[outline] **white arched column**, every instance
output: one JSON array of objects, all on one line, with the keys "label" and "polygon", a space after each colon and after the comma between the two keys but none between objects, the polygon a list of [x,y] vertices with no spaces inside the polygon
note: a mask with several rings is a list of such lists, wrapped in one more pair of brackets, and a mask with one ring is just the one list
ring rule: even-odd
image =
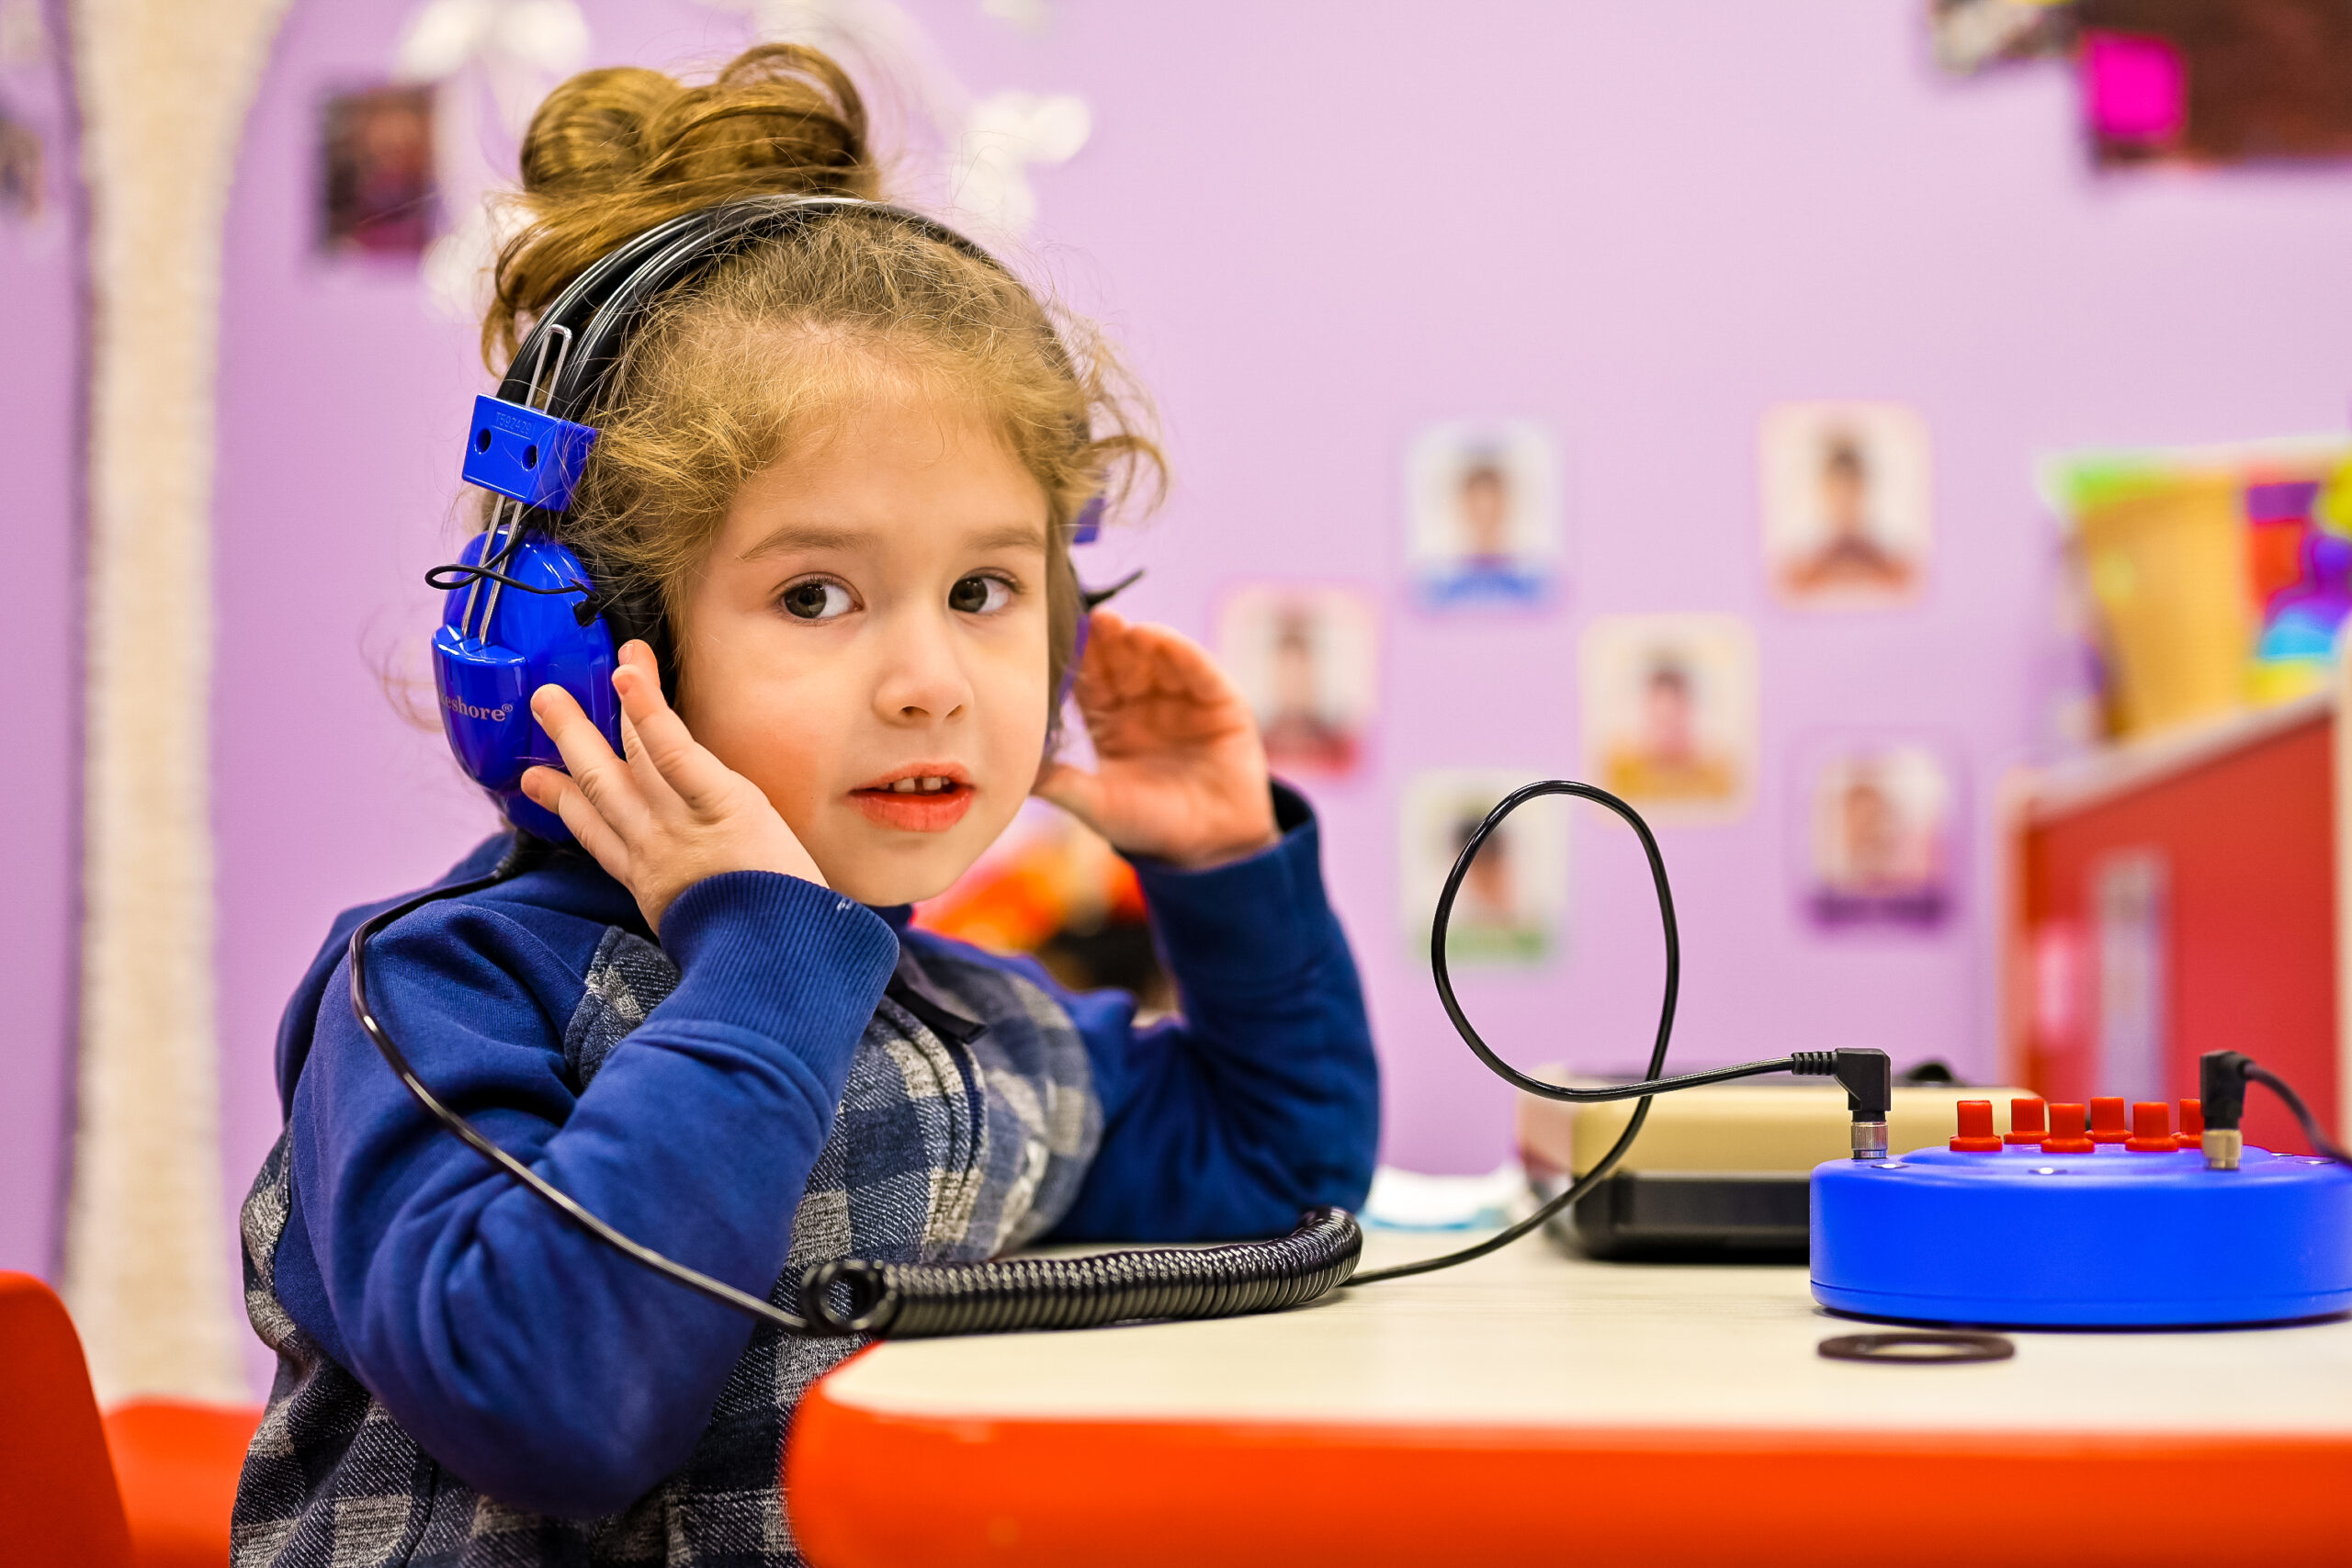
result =
[{"label": "white arched column", "polygon": [[214,387],[224,213],[244,118],[288,0],[72,0],[70,17],[89,208],[92,320],[82,1027],[64,1284],[102,1402],[139,1395],[243,1400],[219,1170],[209,774],[210,556]]}]

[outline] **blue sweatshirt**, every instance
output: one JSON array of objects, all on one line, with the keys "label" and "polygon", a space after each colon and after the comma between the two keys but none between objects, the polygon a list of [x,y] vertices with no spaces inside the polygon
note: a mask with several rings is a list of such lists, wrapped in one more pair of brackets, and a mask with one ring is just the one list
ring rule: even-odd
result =
[{"label": "blue sweatshirt", "polygon": [[[424,1080],[484,1133],[628,1235],[754,1295],[766,1295],[785,1262],[795,1206],[832,1125],[852,1055],[889,981],[900,946],[972,951],[804,881],[771,873],[729,873],[691,886],[666,911],[660,943],[683,977],[580,1092],[566,1074],[563,1031],[579,1011],[593,958],[611,927],[650,936],[629,894],[584,855],[570,851],[492,888],[425,907],[379,935],[369,949],[369,999]],[[355,1374],[425,1451],[483,1493],[547,1514],[585,1518],[622,1508],[684,1459],[752,1325],[612,1253],[495,1171],[416,1106],[356,1026],[346,999],[348,931],[388,901],[344,914],[289,1005],[277,1043],[277,1080],[288,1123],[290,1213],[274,1256],[277,1300],[327,1355]],[[1377,1077],[1356,972],[1322,886],[1316,827],[1302,800],[1277,785],[1280,844],[1208,872],[1136,863],[1184,1015],[1140,1028],[1124,992],[1069,993],[1029,960],[1001,958],[1066,1008],[1083,1042],[1103,1115],[1100,1147],[1051,1239],[1222,1239],[1282,1233],[1311,1204],[1361,1205],[1376,1142]],[[446,881],[485,874],[510,843],[503,835],[481,845]]]}]

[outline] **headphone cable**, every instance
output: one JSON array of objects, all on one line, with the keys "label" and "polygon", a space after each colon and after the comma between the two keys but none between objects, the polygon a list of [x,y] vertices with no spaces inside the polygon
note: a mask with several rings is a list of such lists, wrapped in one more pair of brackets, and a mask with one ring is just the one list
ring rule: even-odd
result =
[{"label": "headphone cable", "polygon": [[[1508,795],[1487,815],[1465,842],[1441,891],[1431,920],[1430,964],[1440,999],[1454,1029],[1488,1068],[1522,1091],[1579,1104],[1638,1099],[1626,1128],[1591,1168],[1527,1216],[1490,1236],[1454,1252],[1353,1275],[1349,1286],[1372,1284],[1438,1270],[1486,1256],[1520,1239],[1584,1196],[1613,1172],[1643,1129],[1655,1094],[1703,1084],[1797,1069],[1797,1058],[1786,1057],[1665,1078],[1661,1077],[1673,1030],[1679,998],[1680,955],[1678,920],[1661,851],[1648,825],[1630,805],[1610,792],[1573,781],[1556,780],[1530,784]],[[1456,897],[1479,850],[1510,814],[1531,800],[1549,795],[1585,799],[1611,810],[1632,827],[1641,843],[1653,881],[1664,942],[1664,984],[1657,1031],[1643,1082],[1586,1089],[1549,1084],[1521,1073],[1499,1057],[1472,1026],[1454,992],[1447,953],[1447,934]]]}]

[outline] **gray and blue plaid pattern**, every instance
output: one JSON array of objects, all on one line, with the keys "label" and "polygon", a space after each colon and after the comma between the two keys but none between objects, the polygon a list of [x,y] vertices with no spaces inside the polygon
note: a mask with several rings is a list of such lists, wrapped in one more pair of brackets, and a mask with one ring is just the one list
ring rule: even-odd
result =
[{"label": "gray and blue plaid pattern", "polygon": [[[277,1302],[271,1275],[291,1202],[283,1136],[256,1177],[241,1217],[248,1316],[280,1361],[268,1409],[249,1451],[232,1520],[234,1568],[536,1568],[539,1567],[798,1568],[778,1481],[786,1424],[803,1391],[863,1341],[799,1338],[762,1325],[726,1385],[688,1462],[623,1513],[594,1522],[568,1521],[514,1510],[475,1491],[421,1450],[350,1372],[320,1352]],[[1062,1007],[1025,978],[963,953],[909,943],[887,995],[856,1049],[836,1120],[796,1212],[788,1261],[771,1298],[783,1304],[805,1267],[843,1255],[906,1262],[976,1260],[1034,1240],[1068,1210],[1101,1137],[1101,1113],[1083,1043]],[[678,971],[657,947],[616,927],[602,940],[563,1042],[567,1065],[580,1089],[679,981]]]}]

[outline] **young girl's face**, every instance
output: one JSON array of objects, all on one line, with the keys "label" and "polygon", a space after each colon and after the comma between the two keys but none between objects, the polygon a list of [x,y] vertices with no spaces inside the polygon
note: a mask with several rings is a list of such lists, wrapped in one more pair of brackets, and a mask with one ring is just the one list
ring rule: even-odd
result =
[{"label": "young girl's face", "polygon": [[889,906],[935,896],[959,875],[1012,820],[1037,776],[1048,720],[1047,502],[1041,487],[976,411],[910,395],[856,406],[751,480],[738,495],[684,603],[679,710],[697,740],[765,794],[834,888],[866,904]]}]

